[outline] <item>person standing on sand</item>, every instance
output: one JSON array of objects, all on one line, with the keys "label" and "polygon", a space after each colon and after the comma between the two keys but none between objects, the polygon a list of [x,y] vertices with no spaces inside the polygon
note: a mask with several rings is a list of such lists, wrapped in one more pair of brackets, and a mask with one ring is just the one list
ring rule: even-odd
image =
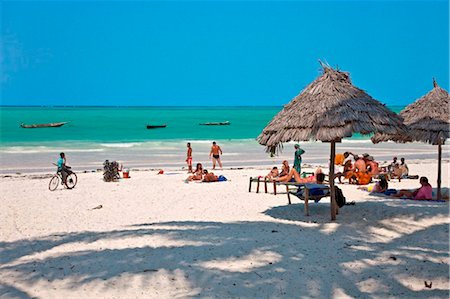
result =
[{"label": "person standing on sand", "polygon": [[188,173],[192,173],[192,151],[191,144],[189,141],[187,144],[187,157],[186,161],[188,166]]},{"label": "person standing on sand", "polygon": [[211,156],[212,157],[213,163],[213,170],[215,169],[216,161],[218,162],[220,168],[222,169],[222,164],[219,156],[223,154],[221,149],[220,146],[217,145],[215,141],[214,140],[209,156],[211,160]]},{"label": "person standing on sand", "polygon": [[294,166],[293,166],[296,171],[300,174],[301,174],[301,169],[302,157],[300,156],[306,152],[302,149],[301,149],[299,144],[295,144],[295,149]]}]

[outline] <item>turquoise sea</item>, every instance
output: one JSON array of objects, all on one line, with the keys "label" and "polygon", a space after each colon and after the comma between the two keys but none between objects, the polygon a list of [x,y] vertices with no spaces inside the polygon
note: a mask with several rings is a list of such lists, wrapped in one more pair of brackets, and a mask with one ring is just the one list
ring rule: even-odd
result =
[{"label": "turquoise sea", "polygon": [[[265,126],[282,107],[0,107],[0,146],[27,145],[58,144],[62,142],[75,142],[80,145],[84,143],[133,142],[142,142],[156,140],[170,140],[253,139],[257,137]],[[70,122],[62,127],[58,128],[26,129],[20,128],[20,124],[50,123],[51,122]],[[201,122],[231,121],[231,126],[199,126]],[[167,124],[167,128],[150,130],[146,129],[146,124]],[[396,112],[400,111],[403,107],[389,107]],[[367,137],[356,136],[356,138],[369,138]]]},{"label": "turquoise sea", "polygon": [[[71,165],[78,170],[98,169],[102,167],[102,162],[107,159],[120,161],[128,167],[164,168],[171,167],[179,169],[185,165],[186,142],[191,142],[194,150],[194,161],[209,164],[208,154],[213,139],[220,144],[224,152],[223,158],[227,167],[236,167],[252,165],[266,165],[274,162],[265,151],[264,147],[258,144],[255,139],[266,125],[283,107],[0,107],[0,173],[31,172],[52,171],[59,152],[65,152]],[[327,144],[315,143],[302,143],[308,154],[304,160],[313,163],[326,163],[329,149]],[[339,146],[341,151],[345,148],[365,152],[374,147],[368,140],[368,136],[356,136],[351,138]],[[50,123],[51,122],[70,122],[58,128],[20,129],[20,124]],[[274,159],[291,159],[293,147],[287,144],[282,154]],[[232,124],[228,126],[202,126],[198,123],[228,121]],[[147,130],[146,124],[158,125],[167,124],[167,128]],[[397,113],[404,107],[389,107]],[[379,153],[386,156],[392,155],[389,150]],[[381,148],[386,145],[376,145]]]}]

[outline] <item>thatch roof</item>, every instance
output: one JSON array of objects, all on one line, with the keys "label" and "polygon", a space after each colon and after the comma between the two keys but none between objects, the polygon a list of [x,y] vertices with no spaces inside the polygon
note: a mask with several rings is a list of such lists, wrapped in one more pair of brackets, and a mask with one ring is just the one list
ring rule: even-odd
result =
[{"label": "thatch roof", "polygon": [[310,84],[297,96],[280,111],[264,129],[257,139],[261,145],[262,144],[272,151],[284,142],[317,140],[324,141],[339,141],[345,137],[350,137],[356,132],[364,135],[377,132],[388,134],[396,134],[404,129],[401,118],[365,92],[352,84],[348,73],[336,70],[328,66],[322,65],[324,73]]},{"label": "thatch roof", "polygon": [[433,78],[433,89],[425,95],[406,107],[400,114],[404,119],[404,123],[408,129],[407,135],[396,135],[392,136],[383,134],[377,134],[371,139],[375,142],[379,142],[389,140],[400,142],[419,141],[437,145],[441,139],[442,145],[449,136],[450,121],[449,110],[450,97],[447,91],[438,86],[435,80]]}]

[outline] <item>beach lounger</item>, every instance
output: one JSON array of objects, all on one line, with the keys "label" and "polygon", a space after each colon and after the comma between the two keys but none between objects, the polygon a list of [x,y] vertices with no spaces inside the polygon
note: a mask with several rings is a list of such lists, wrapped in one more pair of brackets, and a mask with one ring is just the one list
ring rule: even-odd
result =
[{"label": "beach lounger", "polygon": [[[309,217],[309,200],[313,200],[316,202],[320,201],[324,197],[330,197],[330,186],[321,184],[309,183],[281,183],[286,185],[287,194],[288,198],[288,204],[291,204],[291,200],[290,195],[294,195],[305,202],[304,214]],[[299,197],[299,188],[303,189],[302,195]],[[316,192],[320,190],[322,192]]]},{"label": "beach lounger", "polygon": [[275,196],[276,194],[276,182],[275,182],[263,177],[250,177],[249,182],[249,192],[251,192],[252,183],[256,183],[257,185],[256,189],[256,193],[259,193],[260,183],[264,183],[264,187],[265,193],[268,193],[268,189],[267,187],[268,183],[273,184],[274,192]]},{"label": "beach lounger", "polygon": [[[277,195],[277,185],[281,185],[280,184],[284,185],[287,183],[283,183],[272,181],[264,177],[250,177],[249,182],[249,192],[251,192],[252,183],[256,183],[257,185],[256,189],[256,193],[259,193],[260,183],[264,183],[264,189],[265,193],[268,193],[268,189],[267,185],[272,183],[274,192],[273,190],[274,195]],[[311,172],[302,172],[302,177],[304,177],[308,175],[312,175],[315,173]],[[327,174],[326,177],[325,181],[327,182]]]}]

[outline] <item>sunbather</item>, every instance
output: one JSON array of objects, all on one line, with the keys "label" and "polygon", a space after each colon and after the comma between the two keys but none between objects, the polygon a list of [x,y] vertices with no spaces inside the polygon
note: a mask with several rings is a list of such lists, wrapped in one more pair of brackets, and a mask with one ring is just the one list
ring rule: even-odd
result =
[{"label": "sunbather", "polygon": [[197,163],[196,168],[193,174],[187,178],[187,181],[202,180],[203,178],[203,167],[201,163]]},{"label": "sunbather", "polygon": [[398,197],[402,197],[409,198],[417,200],[423,199],[430,200],[432,199],[432,188],[430,184],[428,183],[428,179],[425,177],[421,177],[420,180],[421,187],[413,191],[405,189],[398,190],[397,194],[392,195]]},{"label": "sunbather", "polygon": [[274,179],[274,181],[283,182],[288,182],[293,181],[299,183],[311,183],[316,182],[316,177],[318,173],[322,173],[321,167],[316,170],[314,175],[304,178],[302,178],[300,174],[293,168],[292,168],[289,173],[289,174]]},{"label": "sunbather", "polygon": [[214,173],[210,172],[209,172],[205,169],[203,172],[203,180],[201,181],[206,182],[217,182],[218,180],[218,176],[214,175]]},{"label": "sunbather", "polygon": [[279,172],[279,177],[282,177],[288,175],[290,173],[290,169],[289,162],[286,160],[285,159],[282,163],[282,170],[280,174]]},{"label": "sunbather", "polygon": [[279,176],[279,172],[277,167],[275,166],[266,176],[265,178],[269,179],[270,180],[271,180]]},{"label": "sunbather", "polygon": [[365,187],[358,187],[358,189],[371,192],[372,193],[384,193],[388,188],[388,183],[385,176],[380,177],[380,181],[373,185],[372,185]]}]

